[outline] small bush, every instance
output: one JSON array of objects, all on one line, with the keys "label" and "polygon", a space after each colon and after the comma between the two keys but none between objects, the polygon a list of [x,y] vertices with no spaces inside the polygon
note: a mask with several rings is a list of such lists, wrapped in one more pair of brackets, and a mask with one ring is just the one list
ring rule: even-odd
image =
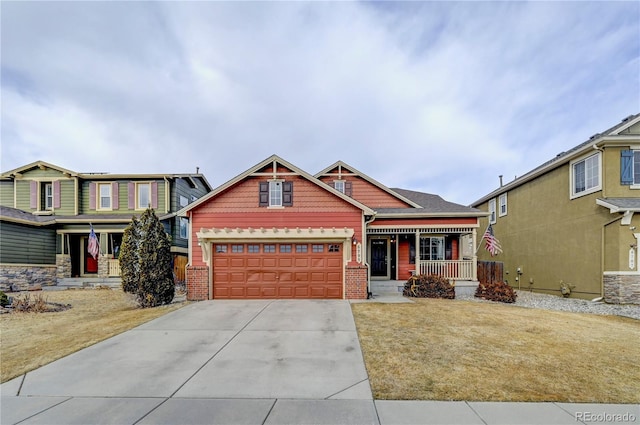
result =
[{"label": "small bush", "polygon": [[409,297],[432,298],[455,299],[455,287],[444,277],[437,275],[420,275],[409,279],[405,284],[403,295]]},{"label": "small bush", "polygon": [[17,297],[14,299],[13,306],[15,311],[26,312],[35,312],[39,313],[48,311],[47,300],[42,294],[38,294],[33,297],[33,300],[29,292],[22,297]]},{"label": "small bush", "polygon": [[9,305],[9,299],[7,295],[2,291],[0,291],[0,306],[4,307],[8,305]]},{"label": "small bush", "polygon": [[480,283],[475,293],[475,297],[493,301],[508,303],[515,303],[517,295],[511,286],[503,282],[496,282],[492,283]]}]

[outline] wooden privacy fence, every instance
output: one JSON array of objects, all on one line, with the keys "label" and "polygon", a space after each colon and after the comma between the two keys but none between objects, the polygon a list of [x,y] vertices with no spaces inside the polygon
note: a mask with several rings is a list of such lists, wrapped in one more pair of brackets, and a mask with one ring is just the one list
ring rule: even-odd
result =
[{"label": "wooden privacy fence", "polygon": [[183,283],[187,280],[185,275],[186,271],[185,269],[188,262],[188,257],[181,255],[174,255],[174,277],[175,275],[174,282],[177,283]]},{"label": "wooden privacy fence", "polygon": [[503,262],[491,261],[478,261],[477,268],[477,277],[479,282],[484,284],[491,283],[500,282],[504,282],[503,275],[504,265],[503,267]]}]

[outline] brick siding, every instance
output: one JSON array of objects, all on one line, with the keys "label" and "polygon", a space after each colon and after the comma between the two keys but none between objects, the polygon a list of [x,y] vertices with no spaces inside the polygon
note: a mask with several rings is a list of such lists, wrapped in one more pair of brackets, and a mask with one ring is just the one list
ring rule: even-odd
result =
[{"label": "brick siding", "polygon": [[208,300],[210,298],[209,293],[209,266],[188,266],[187,269],[186,283],[187,293],[187,300],[192,301]]},{"label": "brick siding", "polygon": [[366,266],[359,265],[353,266],[349,265],[345,267],[345,299],[367,299],[367,284],[368,270]]}]

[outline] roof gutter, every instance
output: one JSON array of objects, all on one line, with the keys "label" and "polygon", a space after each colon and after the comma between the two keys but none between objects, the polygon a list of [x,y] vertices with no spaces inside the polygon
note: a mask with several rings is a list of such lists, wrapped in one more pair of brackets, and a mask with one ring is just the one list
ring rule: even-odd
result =
[{"label": "roof gutter", "polygon": [[[575,158],[581,156],[595,148],[599,149],[603,146],[598,146],[598,143],[602,143],[611,140],[621,140],[617,135],[615,138],[604,136],[596,139],[591,143],[573,152],[564,156],[557,160],[554,160],[545,166],[534,170],[509,183],[508,183],[494,191],[470,204],[473,207],[481,204],[501,194],[521,185],[569,162]],[[637,136],[633,138],[629,138],[629,140],[637,140]]]}]

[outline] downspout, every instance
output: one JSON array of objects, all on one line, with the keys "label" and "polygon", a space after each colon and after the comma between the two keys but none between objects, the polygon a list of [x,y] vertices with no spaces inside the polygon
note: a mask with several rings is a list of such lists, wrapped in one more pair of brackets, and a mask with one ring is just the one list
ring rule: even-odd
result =
[{"label": "downspout", "polygon": [[368,244],[367,233],[367,226],[374,221],[376,217],[375,211],[369,220],[363,219],[363,243],[362,241],[363,247],[362,253],[363,259],[363,263],[367,268],[367,299],[369,299],[371,294],[372,294],[370,286],[371,277],[370,272],[371,272],[370,267],[367,261],[368,256],[368,252],[367,248]]},{"label": "downspout", "polygon": [[165,184],[165,213],[169,214],[170,210],[170,185],[166,176],[163,176],[163,177]]},{"label": "downspout", "polygon": [[601,283],[601,296],[590,301],[596,302],[604,300],[604,279],[605,257],[605,231],[607,226],[622,219],[624,216],[622,215],[604,224],[601,230],[601,273],[600,277]]}]

